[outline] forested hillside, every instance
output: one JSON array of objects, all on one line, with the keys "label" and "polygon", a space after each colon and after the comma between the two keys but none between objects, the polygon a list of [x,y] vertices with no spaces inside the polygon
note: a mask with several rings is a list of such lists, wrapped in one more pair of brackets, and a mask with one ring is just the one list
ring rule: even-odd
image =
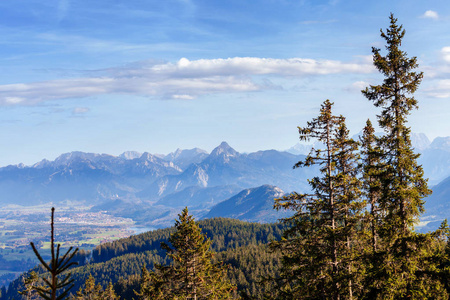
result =
[{"label": "forested hillside", "polygon": [[[280,263],[280,255],[267,252],[267,245],[270,241],[280,239],[284,226],[280,224],[267,224],[249,223],[231,219],[219,218],[200,220],[198,224],[206,236],[211,239],[211,249],[217,253],[214,259],[220,261],[229,266],[227,273],[231,282],[237,286],[238,292],[242,292],[257,296],[265,291],[256,285],[262,276],[275,275]],[[76,284],[70,292],[74,293],[84,284],[91,274],[97,283],[106,288],[111,281],[117,293],[124,299],[137,298],[133,290],[139,291],[139,280],[142,268],[145,264],[148,269],[153,269],[154,264],[165,264],[170,263],[166,257],[165,250],[161,249],[161,242],[167,242],[170,234],[174,232],[174,227],[161,229],[133,236],[113,242],[103,244],[97,247],[90,253],[83,254],[84,258],[80,256],[76,259],[81,264],[71,270]],[[27,299],[18,295],[18,291],[24,290],[22,278],[19,278],[10,284],[7,292],[0,299]]]}]

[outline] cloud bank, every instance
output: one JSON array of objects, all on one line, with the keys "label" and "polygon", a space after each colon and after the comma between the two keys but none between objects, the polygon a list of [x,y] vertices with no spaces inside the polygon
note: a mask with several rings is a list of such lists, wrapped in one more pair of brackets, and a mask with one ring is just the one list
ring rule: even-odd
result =
[{"label": "cloud bank", "polygon": [[330,60],[318,60],[297,58],[281,59],[246,57],[237,57],[225,59],[203,59],[191,61],[184,57],[175,63],[165,63],[159,64],[141,63],[126,67],[98,70],[83,78],[53,80],[40,82],[0,85],[0,105],[34,105],[42,102],[60,99],[77,98],[109,94],[118,94],[148,96],[176,99],[193,99],[198,96],[207,94],[237,92],[248,92],[274,88],[270,84],[258,83],[257,77],[265,76],[298,77],[337,74],[357,74],[374,72],[371,61],[366,59],[359,61],[348,63]]}]

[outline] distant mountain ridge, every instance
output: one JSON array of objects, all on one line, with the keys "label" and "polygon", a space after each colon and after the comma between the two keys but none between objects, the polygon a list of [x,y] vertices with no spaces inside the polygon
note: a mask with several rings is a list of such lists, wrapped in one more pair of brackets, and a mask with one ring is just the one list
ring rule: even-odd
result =
[{"label": "distant mountain ridge", "polygon": [[224,142],[213,150],[210,155],[201,162],[192,164],[183,172],[177,175],[168,175],[161,178],[152,183],[148,188],[139,193],[139,197],[151,200],[156,197],[162,197],[190,186],[206,187],[236,185],[242,188],[246,188],[250,186],[257,186],[265,184],[272,184],[289,191],[298,190],[310,190],[305,178],[312,176],[317,168],[309,168],[294,170],[292,168],[295,163],[304,158],[304,155],[295,155],[285,152],[281,152],[273,150],[260,151],[248,154],[242,154],[236,151]]},{"label": "distant mountain ridge", "polygon": [[186,150],[179,149],[167,155],[161,155],[129,151],[117,156],[76,151],[62,154],[53,161],[43,160],[31,166],[17,165],[0,168],[0,205],[8,204],[33,205],[51,202],[57,204],[62,201],[76,201],[94,206],[94,210],[109,208],[110,213],[130,217],[139,221],[161,227],[172,222],[180,208],[186,206],[193,207],[198,217],[208,213],[210,208],[222,201],[228,199],[244,189],[267,184],[277,186],[286,191],[305,191],[309,189],[306,179],[314,175],[318,168],[308,168],[293,170],[293,165],[305,157],[275,150],[260,151],[247,154],[238,152],[225,142],[223,142],[210,153],[197,148]]},{"label": "distant mountain ridge", "polygon": [[[418,163],[422,165],[424,169],[426,178],[429,178],[429,185],[436,185],[450,175],[450,136],[446,137],[437,137],[431,142],[424,133],[411,133],[411,141],[416,153],[420,153],[421,155],[418,160]],[[316,144],[311,145],[311,144],[298,143],[285,151],[294,154],[308,154],[312,147],[317,148],[321,146]],[[362,134],[361,132],[351,137],[356,140],[359,140],[359,136]],[[383,134],[379,132],[375,135],[380,136]]]},{"label": "distant mountain ridge", "polygon": [[[131,218],[141,224],[156,227],[164,227],[170,225],[178,212],[187,205],[198,218],[217,215],[237,218],[250,221],[275,221],[281,214],[273,215],[273,198],[279,197],[280,192],[309,192],[310,188],[307,180],[318,174],[318,167],[292,169],[295,163],[304,159],[305,155],[273,150],[258,151],[251,153],[239,153],[224,141],[210,153],[198,148],[183,150],[179,149],[166,155],[128,151],[118,156],[75,151],[61,155],[53,161],[43,160],[31,166],[26,166],[22,164],[0,168],[0,205],[10,204],[33,205],[52,202],[56,205],[62,201],[75,201],[91,206],[93,210],[106,210],[113,215]],[[418,135],[414,140],[425,148],[418,162],[423,165],[426,177],[430,177],[429,186],[439,183],[444,178],[450,176],[450,137],[436,138],[431,144],[425,135]]]}]

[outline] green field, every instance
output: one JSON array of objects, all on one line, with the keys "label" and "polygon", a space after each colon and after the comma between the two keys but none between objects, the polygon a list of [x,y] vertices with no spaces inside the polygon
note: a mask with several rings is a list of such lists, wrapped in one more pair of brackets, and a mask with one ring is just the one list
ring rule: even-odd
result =
[{"label": "green field", "polygon": [[[30,245],[32,241],[46,260],[49,258],[50,240],[50,223],[51,205],[45,205],[26,207],[14,205],[7,205],[0,210],[0,277],[6,277],[19,274],[39,263]],[[134,233],[129,228],[134,225],[133,220],[111,216],[105,212],[91,212],[90,207],[69,205],[56,208],[54,220],[55,234],[55,242],[60,243],[62,248],[77,247],[85,250],[89,250],[102,243],[130,236]]]}]

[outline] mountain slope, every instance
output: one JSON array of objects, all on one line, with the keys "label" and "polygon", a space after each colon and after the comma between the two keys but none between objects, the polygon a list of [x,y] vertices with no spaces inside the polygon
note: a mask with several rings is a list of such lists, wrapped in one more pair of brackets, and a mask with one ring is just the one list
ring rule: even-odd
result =
[{"label": "mountain slope", "polygon": [[274,199],[282,197],[285,193],[277,187],[269,185],[264,185],[256,188],[246,189],[234,196],[214,206],[204,218],[222,217],[239,219],[240,220],[252,222],[259,222],[266,223],[275,222],[280,218],[285,217],[291,213],[279,212],[273,209]]},{"label": "mountain slope", "polygon": [[425,177],[429,178],[429,184],[433,185],[438,183],[443,180],[450,175],[450,137],[436,137],[433,141],[427,148],[422,151],[422,155],[419,157],[418,162],[423,166],[425,173]]},{"label": "mountain slope", "polygon": [[433,193],[424,200],[426,200],[425,207],[425,216],[434,216],[439,219],[450,218],[450,177],[447,178],[432,188]]}]

